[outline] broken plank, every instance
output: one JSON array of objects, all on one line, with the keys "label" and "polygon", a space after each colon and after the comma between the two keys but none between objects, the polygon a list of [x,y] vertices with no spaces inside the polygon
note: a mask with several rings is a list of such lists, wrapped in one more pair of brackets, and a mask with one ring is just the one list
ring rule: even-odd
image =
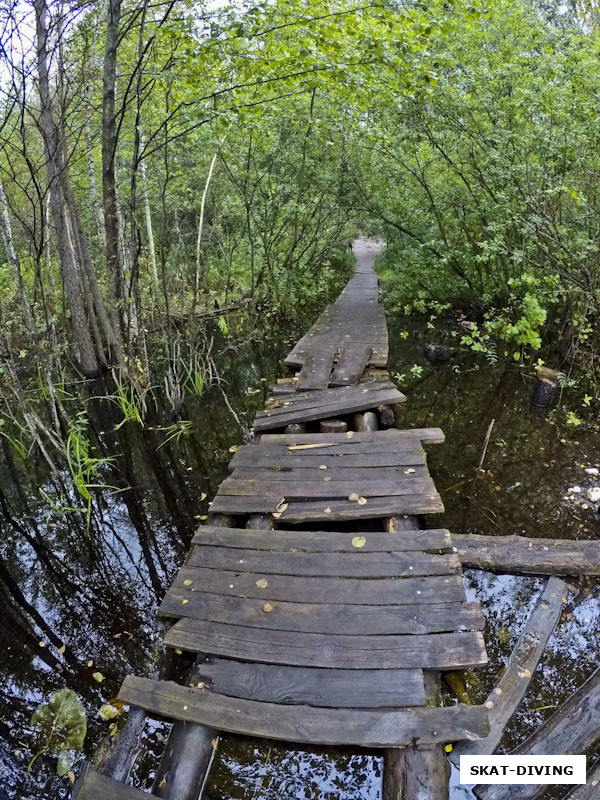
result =
[{"label": "broken plank", "polygon": [[[556,755],[584,753],[600,741],[600,669],[597,669],[589,679],[563,704],[559,707],[558,711],[531,736],[510,754],[535,755],[551,754]],[[539,797],[548,786],[535,784],[521,785],[497,785],[476,786],[474,792],[480,800],[516,800]]]},{"label": "broken plank", "polygon": [[354,605],[386,605],[466,601],[461,575],[446,576],[373,579],[365,580],[349,578],[303,577],[270,575],[266,577],[257,573],[239,573],[231,571],[220,571],[184,566],[180,570],[174,582],[176,586],[185,586],[205,592],[242,597],[261,598],[266,601],[281,600],[295,602],[350,603]]},{"label": "broken plank", "polygon": [[457,574],[461,572],[460,562],[456,554],[392,553],[364,553],[360,550],[350,553],[285,553],[204,546],[193,549],[186,565],[214,569],[284,575],[344,577],[404,577]]},{"label": "broken plank", "polygon": [[329,345],[314,349],[304,362],[298,378],[298,388],[302,390],[327,388],[332,369],[336,351],[336,347]]},{"label": "broken plank", "polygon": [[228,515],[246,515],[256,513],[274,513],[283,502],[283,495],[276,497],[271,496],[249,497],[230,497],[223,495],[217,495],[209,505],[210,512]]},{"label": "broken plank", "polygon": [[215,693],[244,699],[293,705],[303,704],[320,707],[339,708],[376,708],[425,705],[425,693],[422,669],[356,670],[298,667],[235,661],[229,659],[211,658],[195,667],[194,682],[202,681]]},{"label": "broken plank", "polygon": [[378,606],[358,605],[350,603],[325,603],[270,601],[271,612],[264,612],[264,599],[257,599],[205,593],[201,591],[190,591],[182,586],[174,586],[169,589],[159,609],[160,616],[166,617],[204,619],[215,622],[232,623],[253,627],[320,633],[337,633],[342,630],[348,635],[377,634],[419,634],[468,630],[481,630],[484,626],[484,619],[478,603],[456,602]]},{"label": "broken plank", "polygon": [[397,711],[332,709],[322,709],[303,706],[288,706],[232,698],[167,682],[156,681],[128,676],[121,687],[119,698],[125,703],[139,706],[159,716],[193,722],[240,734],[304,743],[330,745],[340,744],[379,747],[397,747],[439,741],[444,742],[476,738],[486,735],[488,723],[485,709],[478,707],[456,706],[445,708],[427,707]]},{"label": "broken plank", "polygon": [[453,540],[457,548],[463,564],[468,567],[518,574],[561,575],[600,575],[600,540],[576,541],[542,538],[530,538],[518,536],[492,536],[469,534],[453,535]]},{"label": "broken plank", "polygon": [[555,577],[550,578],[513,651],[498,684],[488,697],[485,705],[489,709],[490,729],[488,736],[476,743],[461,743],[452,751],[451,760],[458,765],[458,760],[461,755],[491,755],[499,745],[506,727],[524,696],[549,638],[560,618],[567,589],[565,582]]},{"label": "broken plank", "polygon": [[355,537],[360,536],[364,539],[359,552],[441,551],[452,552],[452,543],[450,533],[446,529],[407,530],[398,533],[370,532],[308,531],[275,529],[267,532],[246,529],[222,528],[206,525],[198,528],[192,541],[195,546],[202,546],[236,548],[285,552],[312,552],[317,553],[356,552],[356,547],[352,542]]},{"label": "broken plank", "polygon": [[441,633],[418,636],[322,634],[269,630],[236,625],[227,625],[185,618],[180,620],[166,632],[165,645],[189,652],[223,656],[245,661],[302,666],[351,669],[393,669],[401,665],[405,668],[454,669],[478,666],[488,663],[484,641],[481,632]]},{"label": "broken plank", "polygon": [[368,364],[372,353],[372,347],[368,345],[351,345],[342,347],[340,356],[331,376],[330,382],[334,385],[349,385],[356,384],[359,380]]}]

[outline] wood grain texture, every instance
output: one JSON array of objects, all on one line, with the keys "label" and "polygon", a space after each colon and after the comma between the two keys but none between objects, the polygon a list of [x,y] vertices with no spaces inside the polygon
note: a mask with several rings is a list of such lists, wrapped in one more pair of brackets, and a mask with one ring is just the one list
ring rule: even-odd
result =
[{"label": "wood grain texture", "polygon": [[363,444],[368,443],[372,446],[377,443],[386,442],[393,443],[395,447],[400,447],[403,441],[408,442],[410,447],[415,441],[433,444],[443,444],[445,440],[444,434],[440,428],[430,427],[431,428],[395,429],[389,429],[384,431],[366,432],[355,432],[351,437],[347,434],[325,433],[291,434],[266,434],[262,436],[259,445],[280,443],[293,446],[311,443],[350,444]]},{"label": "wood grain texture", "polygon": [[453,669],[483,665],[487,662],[483,637],[479,632],[429,634],[421,636],[357,636],[303,633],[260,629],[188,619],[179,620],[166,634],[165,643],[169,646],[190,652],[196,652],[264,663],[347,669],[393,669],[401,665],[405,668],[442,669]]},{"label": "wood grain texture", "polygon": [[350,385],[358,382],[368,364],[372,354],[372,347],[368,345],[346,345],[342,349],[336,365],[331,376],[330,383],[335,386],[342,385]]},{"label": "wood grain texture", "polygon": [[447,742],[462,739],[473,739],[486,735],[488,724],[485,709],[479,707],[455,706],[444,708],[426,707],[396,711],[370,710],[324,709],[302,706],[288,706],[232,698],[167,682],[162,682],[127,676],[118,696],[123,702],[138,705],[158,716],[192,721],[235,733],[301,743],[332,745],[353,745],[373,747],[398,747],[421,743]]},{"label": "wood grain texture", "polygon": [[416,707],[425,705],[425,693],[422,669],[360,670],[329,669],[285,666],[235,661],[215,657],[198,665],[194,675],[195,686],[199,680],[216,693],[246,699],[292,705],[304,704],[312,706],[334,708],[389,708],[407,706]]},{"label": "wood grain texture", "polygon": [[412,495],[435,494],[435,485],[431,478],[413,477],[399,477],[389,480],[366,479],[333,481],[301,479],[294,481],[278,481],[276,472],[268,475],[261,474],[256,480],[239,479],[234,471],[233,476],[226,479],[220,484],[218,496],[227,495],[239,497],[255,497],[263,495],[282,496],[285,501],[301,499],[332,498],[345,500],[350,504],[349,495],[354,494],[368,498],[382,498]]},{"label": "wood grain texture", "polygon": [[320,347],[314,347],[304,361],[302,368],[298,377],[298,388],[302,390],[326,388],[328,386],[336,351],[335,346],[326,344]]},{"label": "wood grain texture", "polygon": [[272,611],[265,613],[264,600],[258,599],[211,594],[174,585],[167,593],[158,611],[162,617],[191,618],[269,629],[320,633],[369,634],[419,634],[484,629],[484,620],[479,604],[460,602],[375,606],[338,603],[302,603],[283,601],[269,601]]},{"label": "wood grain texture", "polygon": [[461,575],[420,577],[369,579],[283,576],[257,573],[244,573],[184,566],[175,579],[174,586],[216,594],[291,602],[328,603],[349,603],[355,605],[399,605],[403,604],[461,602],[466,600]]},{"label": "wood grain texture", "polygon": [[[399,515],[411,515],[444,513],[444,506],[439,494],[429,494],[379,498],[372,498],[364,505],[342,501],[291,501],[280,517],[283,522],[296,523],[330,520],[339,521],[385,517]],[[232,504],[222,503],[223,508],[232,507]],[[235,498],[226,498],[231,500]]]},{"label": "wood grain texture", "polygon": [[193,549],[186,562],[187,566],[199,567],[216,570],[224,570],[265,574],[304,576],[321,576],[337,578],[353,577],[362,578],[393,577],[408,577],[459,574],[462,570],[457,554],[428,554],[416,552],[404,553],[385,552],[381,553],[364,553],[359,550],[354,552],[325,554],[321,553],[283,553],[207,546]]},{"label": "wood grain texture", "polygon": [[493,536],[465,534],[452,536],[464,566],[517,574],[562,575],[600,575],[600,540],[581,541],[570,541],[557,539],[531,538],[516,536]]},{"label": "wood grain texture", "polygon": [[354,538],[361,535],[364,540],[359,553],[377,552],[436,551],[452,552],[452,543],[450,532],[444,529],[414,530],[406,530],[399,533],[371,532],[310,531],[277,529],[273,531],[259,531],[244,529],[227,529],[206,525],[199,527],[192,541],[195,546],[222,547],[284,552],[332,553],[337,552],[356,553],[357,549],[353,543]]}]

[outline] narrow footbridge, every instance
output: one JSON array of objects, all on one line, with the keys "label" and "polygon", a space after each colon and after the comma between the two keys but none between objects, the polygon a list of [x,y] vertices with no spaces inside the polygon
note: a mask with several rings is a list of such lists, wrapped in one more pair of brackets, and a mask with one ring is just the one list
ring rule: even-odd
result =
[{"label": "narrow footbridge", "polygon": [[[192,800],[201,792],[221,731],[309,745],[359,746],[384,749],[384,797],[414,799],[447,796],[446,744],[484,739],[489,731],[487,707],[440,704],[439,672],[480,666],[487,662],[480,605],[466,600],[459,557],[448,530],[419,528],[419,515],[443,512],[442,501],[429,474],[423,446],[443,444],[444,434],[437,428],[399,430],[394,423],[394,407],[406,400],[387,374],[388,335],[371,256],[363,254],[346,288],[286,358],[296,376],[279,379],[255,423],[255,440],[236,451],[227,477],[212,502],[210,517],[194,536],[192,550],[161,605],[160,614],[172,622],[165,639],[167,646],[195,655],[193,671],[180,683],[128,676],[122,686],[119,699],[154,716],[175,721],[154,784],[153,795],[174,800]],[[84,800],[149,798],[147,794],[93,771],[87,777],[79,796]]]}]

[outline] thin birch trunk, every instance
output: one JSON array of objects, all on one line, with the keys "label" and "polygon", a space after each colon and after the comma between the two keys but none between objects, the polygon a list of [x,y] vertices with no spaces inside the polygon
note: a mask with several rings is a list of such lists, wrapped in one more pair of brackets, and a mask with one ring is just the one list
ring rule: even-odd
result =
[{"label": "thin birch trunk", "polygon": [[11,223],[8,210],[8,205],[2,181],[0,179],[0,226],[5,247],[6,258],[11,267],[13,273],[23,317],[24,326],[33,337],[36,333],[36,326],[31,307],[27,298],[19,260],[15,249]]}]

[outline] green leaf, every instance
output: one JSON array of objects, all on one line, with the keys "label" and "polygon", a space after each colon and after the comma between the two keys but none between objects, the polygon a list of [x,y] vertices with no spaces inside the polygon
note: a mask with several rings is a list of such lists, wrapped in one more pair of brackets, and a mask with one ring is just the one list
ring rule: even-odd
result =
[{"label": "green leaf", "polygon": [[82,750],[87,730],[87,722],[86,713],[83,705],[76,693],[69,689],[63,689],[52,694],[47,704],[40,705],[31,716],[31,724],[37,729],[39,742],[41,746],[40,750],[33,760],[43,753],[49,753],[58,756],[57,772],[60,777],[70,770],[76,759],[76,754]]}]

